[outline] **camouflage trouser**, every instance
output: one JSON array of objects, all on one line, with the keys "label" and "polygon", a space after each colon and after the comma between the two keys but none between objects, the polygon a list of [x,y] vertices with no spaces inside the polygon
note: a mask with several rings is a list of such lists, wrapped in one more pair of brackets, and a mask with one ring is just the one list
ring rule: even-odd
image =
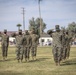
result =
[{"label": "camouflage trouser", "polygon": [[37,51],[37,47],[31,47],[31,54],[33,58],[35,56],[36,58]]},{"label": "camouflage trouser", "polygon": [[66,46],[63,46],[62,51],[62,59],[66,59],[66,54],[67,50]]},{"label": "camouflage trouser", "polygon": [[52,52],[53,52],[54,61],[57,63],[61,61],[62,52],[62,48],[60,47],[53,46]]},{"label": "camouflage trouser", "polygon": [[7,57],[8,47],[9,46],[2,45],[2,55],[3,57]]},{"label": "camouflage trouser", "polygon": [[29,47],[25,47],[24,50],[25,59],[28,58],[29,60],[30,52],[30,48]]},{"label": "camouflage trouser", "polygon": [[16,46],[16,52],[17,60],[23,60],[23,55],[24,51],[23,53],[23,47],[18,46],[17,48]]},{"label": "camouflage trouser", "polygon": [[70,45],[67,46],[66,57],[70,58],[69,57],[70,53]]}]

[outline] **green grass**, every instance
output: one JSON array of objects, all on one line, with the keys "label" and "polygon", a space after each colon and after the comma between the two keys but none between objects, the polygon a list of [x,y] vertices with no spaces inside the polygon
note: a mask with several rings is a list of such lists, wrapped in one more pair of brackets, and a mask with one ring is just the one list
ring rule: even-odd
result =
[{"label": "green grass", "polygon": [[53,60],[52,50],[51,47],[39,47],[38,49],[37,56],[37,60],[36,61],[32,61],[31,56],[30,58],[30,62],[25,63],[24,59],[23,62],[24,63],[18,63],[16,59],[15,60],[16,56],[15,51],[15,47],[9,47],[8,54],[8,56],[7,61],[3,61],[2,59],[1,48],[0,49],[0,75],[76,75],[76,48],[75,47],[71,48],[70,57],[69,59],[64,62],[61,62],[61,66],[55,66],[55,64]]}]

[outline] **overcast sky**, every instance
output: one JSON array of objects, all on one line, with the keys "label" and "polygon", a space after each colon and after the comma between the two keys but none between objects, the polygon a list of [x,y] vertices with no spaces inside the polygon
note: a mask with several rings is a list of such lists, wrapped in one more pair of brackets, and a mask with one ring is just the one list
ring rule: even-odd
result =
[{"label": "overcast sky", "polygon": [[[9,31],[17,31],[18,28],[16,26],[18,23],[23,24],[23,17],[22,19],[23,15],[20,13],[22,13],[22,9],[20,8],[24,7],[25,9],[25,29],[28,29],[29,25],[29,21],[33,16],[36,20],[37,17],[39,17],[38,1],[39,0],[0,0],[0,31],[4,31],[2,30],[7,29]],[[72,21],[76,22],[76,0],[42,0],[41,3],[41,17],[42,17],[44,21],[47,25],[46,27],[47,27],[45,31],[47,31],[49,29],[53,29],[57,24],[61,26],[60,27],[64,26],[67,27],[69,23],[74,22]],[[23,30],[23,27],[22,28]]]}]

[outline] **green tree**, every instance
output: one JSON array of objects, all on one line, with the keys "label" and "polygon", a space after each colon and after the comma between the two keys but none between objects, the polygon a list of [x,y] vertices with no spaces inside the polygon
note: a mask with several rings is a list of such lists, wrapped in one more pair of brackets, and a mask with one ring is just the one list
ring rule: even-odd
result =
[{"label": "green tree", "polygon": [[68,30],[70,31],[70,34],[73,34],[71,35],[76,37],[76,23],[74,22],[70,23],[69,22],[67,29]]},{"label": "green tree", "polygon": [[76,23],[74,22],[73,22],[69,24],[68,25],[67,29],[71,31],[75,32],[76,28]]},{"label": "green tree", "polygon": [[29,25],[29,30],[33,30],[31,29],[35,28],[35,22],[33,16],[31,20],[29,20],[30,27]]},{"label": "green tree", "polygon": [[20,28],[22,25],[21,24],[17,24],[18,30],[20,30]]},{"label": "green tree", "polygon": [[[30,21],[29,19],[29,30],[30,30],[34,29],[37,34],[40,35],[40,18],[37,18],[35,21],[33,17]],[[43,19],[41,19],[42,27],[42,29],[41,29],[43,33],[46,28],[46,25],[43,21]]]}]

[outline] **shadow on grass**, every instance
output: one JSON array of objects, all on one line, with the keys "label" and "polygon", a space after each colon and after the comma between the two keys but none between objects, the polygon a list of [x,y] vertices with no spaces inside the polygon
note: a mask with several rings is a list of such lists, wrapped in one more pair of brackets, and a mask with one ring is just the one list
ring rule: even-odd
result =
[{"label": "shadow on grass", "polygon": [[31,60],[28,62],[37,62],[46,61],[48,59],[52,59],[50,58],[39,58],[35,60]]},{"label": "shadow on grass", "polygon": [[[52,59],[50,58],[39,58],[35,60],[29,60],[28,63],[29,63],[36,62],[46,61],[48,59]],[[26,61],[23,61],[23,63],[27,63]]]},{"label": "shadow on grass", "polygon": [[16,60],[16,58],[9,58],[11,59],[0,60],[0,62],[9,61]]},{"label": "shadow on grass", "polygon": [[[44,58],[39,58],[35,60],[29,60],[29,63],[34,62],[38,62],[45,61],[49,59],[52,59],[50,58],[46,58],[48,57]],[[0,62],[7,62],[15,60],[18,60],[15,58],[9,58],[8,60],[8,58],[4,60],[0,60]],[[27,62],[22,62],[25,63]]]},{"label": "shadow on grass", "polygon": [[0,60],[0,62],[4,62],[4,60]]},{"label": "shadow on grass", "polygon": [[19,73],[15,72],[17,73],[13,72],[0,72],[0,75],[24,75],[21,73]]},{"label": "shadow on grass", "polygon": [[61,66],[68,65],[76,65],[76,58],[72,59],[71,59],[64,61],[61,65]]},{"label": "shadow on grass", "polygon": [[50,58],[40,58],[36,60],[40,61],[44,61],[48,59],[52,59]]}]

